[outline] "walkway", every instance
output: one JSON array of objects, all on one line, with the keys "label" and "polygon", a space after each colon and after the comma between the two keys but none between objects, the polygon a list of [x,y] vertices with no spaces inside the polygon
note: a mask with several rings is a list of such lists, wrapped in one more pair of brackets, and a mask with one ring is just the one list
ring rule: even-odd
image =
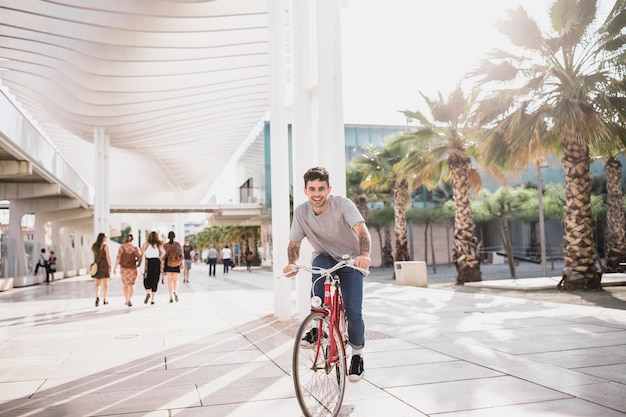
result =
[{"label": "walkway", "polygon": [[[0,415],[55,417],[112,416],[140,417],[193,416],[300,416],[290,377],[291,352],[297,321],[277,322],[273,317],[272,273],[255,269],[251,274],[238,268],[226,276],[208,277],[205,265],[196,265],[192,271],[191,284],[181,284],[180,302],[171,304],[163,287],[154,306],[142,304],[143,291],[139,282],[133,308],[124,306],[119,278],[111,279],[110,305],[95,308],[91,278],[79,277],[0,293]],[[364,380],[348,386],[342,416],[446,417],[589,416],[626,416],[626,310],[539,302],[445,289],[401,287],[375,278],[366,282],[365,317],[368,328]]]}]

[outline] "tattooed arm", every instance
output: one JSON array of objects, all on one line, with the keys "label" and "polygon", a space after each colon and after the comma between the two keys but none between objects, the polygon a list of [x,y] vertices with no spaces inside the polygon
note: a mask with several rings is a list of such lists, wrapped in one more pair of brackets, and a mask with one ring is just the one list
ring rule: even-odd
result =
[{"label": "tattooed arm", "polygon": [[293,272],[289,275],[288,272],[292,271],[296,263],[299,258],[300,252],[300,242],[289,241],[288,247],[287,252],[288,250],[288,265],[284,267],[283,272],[289,278],[295,276],[297,272]]},{"label": "tattooed arm", "polygon": [[371,245],[371,236],[367,227],[364,222],[360,222],[355,225],[353,229],[359,241],[360,255],[355,258],[355,266],[364,269],[368,269],[371,263],[370,255]]}]

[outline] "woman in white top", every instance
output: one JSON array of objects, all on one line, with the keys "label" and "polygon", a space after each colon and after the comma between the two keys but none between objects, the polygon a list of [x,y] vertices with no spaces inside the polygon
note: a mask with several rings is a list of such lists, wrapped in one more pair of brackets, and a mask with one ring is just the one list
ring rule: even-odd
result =
[{"label": "woman in white top", "polygon": [[144,304],[147,304],[150,299],[153,305],[155,302],[155,298],[162,269],[162,263],[165,252],[161,239],[156,231],[152,231],[148,236],[147,241],[142,245],[141,252],[145,258],[144,287],[146,291],[146,295],[144,300]]},{"label": "woman in white top", "polygon": [[231,264],[232,252],[228,245],[224,245],[226,246],[221,250],[221,257],[223,264],[223,272],[224,274],[228,274]]}]

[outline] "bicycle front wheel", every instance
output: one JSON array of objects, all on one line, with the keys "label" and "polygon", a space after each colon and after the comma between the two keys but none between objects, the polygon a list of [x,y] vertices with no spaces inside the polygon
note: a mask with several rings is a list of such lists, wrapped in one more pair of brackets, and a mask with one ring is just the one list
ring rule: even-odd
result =
[{"label": "bicycle front wheel", "polygon": [[[313,312],[304,319],[297,333],[294,346],[292,363],[294,386],[299,404],[306,417],[334,417],[338,415],[344,397],[346,376],[346,363],[344,347],[341,336],[336,326],[332,325],[327,314],[318,312]],[[303,344],[302,339],[313,329],[317,329],[316,341],[309,345]]]}]

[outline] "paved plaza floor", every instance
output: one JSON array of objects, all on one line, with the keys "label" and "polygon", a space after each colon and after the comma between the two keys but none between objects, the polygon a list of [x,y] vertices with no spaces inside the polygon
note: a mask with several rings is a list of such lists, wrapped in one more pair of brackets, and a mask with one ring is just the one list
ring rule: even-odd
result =
[{"label": "paved plaza floor", "polygon": [[[274,315],[273,275],[259,268],[250,272],[237,268],[229,274],[208,277],[206,265],[194,265],[189,284],[180,284],[180,302],[169,303],[166,286],[161,286],[155,305],[144,304],[142,283],[138,281],[132,307],[125,306],[119,277],[111,278],[109,304],[94,307],[93,282],[89,277],[69,278],[47,285],[19,288],[0,293],[0,416],[50,417],[101,416],[154,417],[185,416],[238,417],[265,416],[301,416],[291,379],[291,358],[294,334],[299,320],[278,321]],[[626,313],[624,309],[500,296],[475,290],[464,292],[443,280],[428,288],[402,287],[379,271],[366,280],[364,310],[367,332],[364,380],[347,386],[341,416],[445,417],[590,416],[626,416]]]}]

